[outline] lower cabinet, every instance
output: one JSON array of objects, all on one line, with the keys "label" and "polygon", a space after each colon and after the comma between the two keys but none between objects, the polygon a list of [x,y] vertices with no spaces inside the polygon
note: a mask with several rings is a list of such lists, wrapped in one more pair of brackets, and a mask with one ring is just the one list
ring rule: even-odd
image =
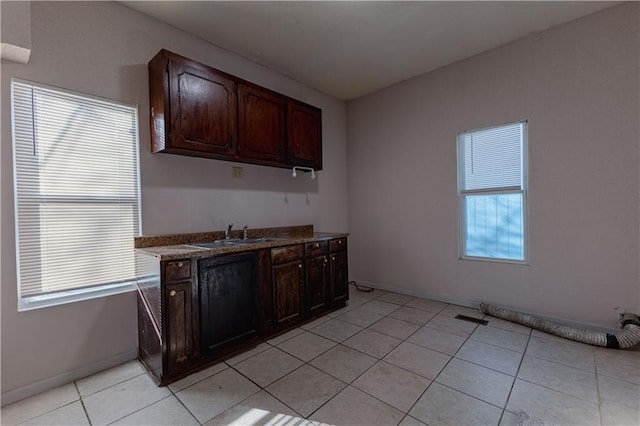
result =
[{"label": "lower cabinet", "polygon": [[330,248],[331,252],[329,256],[330,272],[330,279],[331,283],[330,287],[330,303],[333,305],[341,304],[348,300],[349,293],[348,282],[348,267],[347,244],[346,238],[339,239],[330,241]]},{"label": "lower cabinet", "polygon": [[236,255],[224,256],[201,259],[198,263],[198,270],[200,317],[201,351],[205,355],[214,352],[220,348],[234,344],[256,334],[257,324],[257,302],[256,298],[257,286],[257,276],[256,272],[257,258],[254,252]]},{"label": "lower cabinet", "polygon": [[220,360],[307,320],[344,305],[348,299],[348,279],[346,238],[248,251],[236,254],[159,262],[151,256],[135,254],[138,280],[138,316],[139,358],[160,385],[168,384]]},{"label": "lower cabinet", "polygon": [[319,242],[309,243],[305,244],[305,256],[307,293],[306,291],[307,301],[307,315],[315,315],[320,313],[328,307],[329,297],[330,278],[328,264],[328,246],[327,241],[321,241]]},{"label": "lower cabinet", "polygon": [[198,342],[193,337],[198,334],[199,327],[197,319],[197,287],[194,274],[197,265],[189,259],[174,260],[158,262],[154,257],[136,254],[136,273],[138,277],[138,357],[161,386],[167,384],[176,378],[191,371],[194,360],[198,357]]},{"label": "lower cabinet", "polygon": [[192,302],[191,281],[187,281],[166,285],[164,289],[164,296],[166,309],[166,313],[167,353],[167,363],[168,371],[172,372],[181,370],[187,366],[192,355],[192,336],[193,332],[192,323]]},{"label": "lower cabinet", "polygon": [[306,259],[305,263],[306,267],[307,283],[307,307],[309,314],[314,314],[323,310],[327,307],[327,301],[328,279],[329,277],[327,265],[327,255],[323,255]]},{"label": "lower cabinet", "polygon": [[272,249],[272,277],[275,307],[274,312],[276,326],[283,326],[301,320],[304,313],[304,271],[301,246],[296,245]]}]

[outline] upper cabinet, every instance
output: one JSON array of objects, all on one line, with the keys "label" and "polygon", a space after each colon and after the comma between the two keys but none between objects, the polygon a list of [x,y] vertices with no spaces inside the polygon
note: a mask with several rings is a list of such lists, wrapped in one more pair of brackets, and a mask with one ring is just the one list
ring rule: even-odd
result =
[{"label": "upper cabinet", "polygon": [[289,164],[296,166],[310,167],[318,170],[322,170],[322,148],[321,125],[321,110],[296,101],[289,101],[287,104],[287,118],[288,128],[287,149]]},{"label": "upper cabinet", "polygon": [[152,151],[194,156],[288,168],[295,166],[311,167],[319,171],[322,167],[321,110],[162,49],[149,63]]},{"label": "upper cabinet", "polygon": [[203,66],[187,61],[170,59],[168,64],[170,127],[169,137],[172,148],[185,149],[214,154],[235,155],[237,139],[237,104],[236,83],[222,74]]},{"label": "upper cabinet", "polygon": [[281,96],[262,88],[239,83],[238,87],[239,109],[239,153],[240,157],[268,162],[274,162],[278,165],[284,163],[285,131],[285,99]]}]

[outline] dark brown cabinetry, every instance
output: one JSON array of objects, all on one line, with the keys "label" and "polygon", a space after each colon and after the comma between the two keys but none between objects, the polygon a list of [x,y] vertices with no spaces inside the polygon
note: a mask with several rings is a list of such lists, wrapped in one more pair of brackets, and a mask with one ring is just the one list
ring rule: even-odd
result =
[{"label": "dark brown cabinetry", "polygon": [[273,285],[275,308],[274,312],[275,316],[275,323],[280,326],[289,324],[298,321],[302,318],[304,311],[304,272],[302,256],[303,252],[301,245],[297,245],[272,249],[272,259]]},{"label": "dark brown cabinetry", "polygon": [[309,243],[305,244],[305,251],[306,279],[307,289],[306,293],[307,299],[307,307],[309,315],[314,315],[323,311],[327,306],[329,283],[328,252],[328,246],[326,240],[321,242]]},{"label": "dark brown cabinetry", "polygon": [[159,54],[149,63],[150,77],[150,91],[152,151],[216,157],[221,158],[235,155],[238,135],[237,120],[237,97],[236,82],[224,74],[198,63],[166,54]]},{"label": "dark brown cabinetry", "polygon": [[197,354],[193,336],[197,334],[198,324],[194,317],[194,298],[196,294],[193,276],[192,263],[189,259],[167,261],[155,264],[144,257],[143,265],[148,266],[138,271],[141,276],[138,285],[138,317],[139,339],[139,356],[156,378],[176,376],[182,374],[191,368],[191,364]]},{"label": "dark brown cabinetry", "polygon": [[322,164],[321,110],[314,107],[162,49],[149,63],[149,72],[152,152],[162,152],[281,167],[305,166],[321,170]]},{"label": "dark brown cabinetry", "polygon": [[197,258],[161,261],[149,255],[136,253],[138,276],[138,308],[139,358],[160,385],[165,385],[270,337],[345,304],[348,298],[348,286],[346,238],[341,238],[250,250],[237,253]]},{"label": "dark brown cabinetry", "polygon": [[140,270],[140,274],[146,275],[138,284],[139,356],[160,384],[166,384],[193,371],[210,358],[233,352],[239,345],[255,336],[258,328],[257,273],[257,256],[253,251],[241,254],[217,256],[196,260],[180,260],[160,262],[157,273],[151,267],[148,271]]},{"label": "dark brown cabinetry", "polygon": [[170,372],[176,372],[186,367],[192,355],[192,301],[191,282],[186,281],[173,284],[168,284],[164,289],[165,308],[166,314],[167,356],[167,370]]},{"label": "dark brown cabinetry", "polygon": [[287,147],[288,161],[290,165],[299,166],[310,167],[318,170],[322,170],[322,157],[321,114],[320,110],[299,102],[293,101],[287,103],[287,118],[288,128]]},{"label": "dark brown cabinetry", "polygon": [[285,99],[267,90],[239,83],[238,87],[239,109],[239,157],[255,160],[262,160],[268,163],[282,164],[284,159],[285,127]]},{"label": "dark brown cabinetry", "polygon": [[339,239],[331,240],[329,245],[330,251],[330,257],[329,255],[331,289],[330,294],[331,302],[333,305],[343,303],[348,299],[348,268],[347,245],[347,238],[341,238]]},{"label": "dark brown cabinetry", "polygon": [[193,355],[193,346],[192,342],[193,326],[192,308],[193,290],[193,282],[191,278],[192,273],[190,260],[178,260],[163,263],[164,278],[167,285],[163,287],[161,303],[164,307],[164,315],[158,315],[164,319],[163,323],[165,340],[168,343],[165,348],[165,361],[166,371],[173,373],[181,371],[187,367]]}]

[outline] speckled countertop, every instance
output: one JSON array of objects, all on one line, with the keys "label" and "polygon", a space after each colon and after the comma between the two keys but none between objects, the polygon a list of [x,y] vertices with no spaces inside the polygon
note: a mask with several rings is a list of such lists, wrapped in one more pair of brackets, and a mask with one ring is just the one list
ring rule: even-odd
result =
[{"label": "speckled countertop", "polygon": [[[314,232],[312,225],[289,227],[249,229],[249,238],[281,238],[281,240],[223,246],[214,248],[203,248],[191,244],[194,244],[224,239],[224,231],[218,231],[202,233],[167,235],[163,236],[141,237],[135,238],[134,243],[136,251],[153,256],[162,261],[180,259],[206,257],[217,255],[241,252],[297,244],[347,237],[349,233],[338,233]],[[232,231],[231,238],[242,238],[242,230]]]}]

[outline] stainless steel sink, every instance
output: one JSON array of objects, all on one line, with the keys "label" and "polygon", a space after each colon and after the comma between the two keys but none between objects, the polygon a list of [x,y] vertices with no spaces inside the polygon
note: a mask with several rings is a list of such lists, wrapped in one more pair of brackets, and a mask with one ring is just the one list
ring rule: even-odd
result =
[{"label": "stainless steel sink", "polygon": [[225,246],[230,246],[238,244],[238,242],[241,240],[237,239],[226,239],[222,240],[216,240],[212,242],[194,243],[188,245],[203,248],[217,248]]},{"label": "stainless steel sink", "polygon": [[240,244],[253,244],[258,243],[278,241],[282,241],[287,240],[284,238],[269,237],[265,238],[259,238],[237,239],[228,239],[216,240],[212,242],[194,243],[188,245],[201,248],[218,248],[226,246],[232,246]]}]

